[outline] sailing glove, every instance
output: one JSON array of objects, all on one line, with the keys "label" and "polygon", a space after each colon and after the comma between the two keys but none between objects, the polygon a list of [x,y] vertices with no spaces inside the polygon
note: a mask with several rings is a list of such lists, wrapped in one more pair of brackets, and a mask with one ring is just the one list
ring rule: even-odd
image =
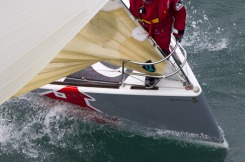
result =
[{"label": "sailing glove", "polygon": [[181,42],[182,38],[183,38],[183,34],[179,34],[173,33],[174,37],[175,37],[176,41]]},{"label": "sailing glove", "polygon": [[184,34],[184,30],[181,30],[173,29],[173,34],[176,40],[176,41],[181,42],[182,39]]}]

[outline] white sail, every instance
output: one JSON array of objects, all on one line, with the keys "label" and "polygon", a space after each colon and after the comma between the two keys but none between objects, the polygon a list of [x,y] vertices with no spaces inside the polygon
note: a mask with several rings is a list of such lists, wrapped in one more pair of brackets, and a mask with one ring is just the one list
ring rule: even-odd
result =
[{"label": "white sail", "polygon": [[95,0],[83,1],[85,0],[72,0],[74,1],[66,0],[25,0],[21,1],[15,0],[10,0],[6,1],[1,1],[0,10],[0,104],[9,98],[18,91],[45,67],[67,43],[71,40],[94,15],[106,4],[108,0],[99,1]]},{"label": "white sail", "polygon": [[[149,60],[158,61],[162,57],[152,48],[152,44],[147,39],[137,38],[133,37],[133,31],[138,28],[137,24],[129,15],[128,11],[119,0],[107,1],[99,2],[95,0],[86,2],[82,0],[69,1],[63,0],[41,0],[33,2],[26,0],[21,4],[16,3],[13,7],[9,1],[3,8],[5,16],[1,17],[0,38],[1,43],[0,86],[0,104],[14,95],[19,95],[27,92],[84,68],[98,61],[106,61],[120,66],[123,60],[132,60],[140,62],[145,62]],[[156,66],[157,71],[155,74],[160,75],[164,69],[165,63]],[[127,64],[127,66],[138,71],[147,72],[140,66]],[[18,5],[22,6],[19,9]]]}]

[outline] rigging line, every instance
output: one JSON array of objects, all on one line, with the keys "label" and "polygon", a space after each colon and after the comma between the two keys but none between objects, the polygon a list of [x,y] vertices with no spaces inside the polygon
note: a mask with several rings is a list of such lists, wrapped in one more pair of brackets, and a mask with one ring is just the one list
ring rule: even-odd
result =
[{"label": "rigging line", "polygon": [[82,70],[91,71],[107,71],[112,72],[110,71],[115,72],[122,72],[119,70],[112,70],[114,69],[110,70],[101,70],[95,69],[97,70],[93,69],[84,69]]},{"label": "rigging line", "polygon": [[[174,63],[171,59],[167,59],[167,60],[170,64],[171,66],[172,64],[172,68],[173,66],[176,71],[178,69],[177,65],[178,67],[177,62],[174,61]],[[180,76],[178,77],[181,77],[180,81],[186,80],[184,78],[184,77],[180,71],[176,73]]]},{"label": "rigging line", "polygon": [[105,83],[118,84],[118,82],[108,81],[98,80],[86,79],[85,77],[81,79],[77,78],[69,77],[66,78],[69,79],[83,82],[88,82],[101,83]]},{"label": "rigging line", "polygon": [[139,81],[144,82],[145,82],[145,81],[138,78],[129,74],[126,75],[131,75],[129,76]]}]

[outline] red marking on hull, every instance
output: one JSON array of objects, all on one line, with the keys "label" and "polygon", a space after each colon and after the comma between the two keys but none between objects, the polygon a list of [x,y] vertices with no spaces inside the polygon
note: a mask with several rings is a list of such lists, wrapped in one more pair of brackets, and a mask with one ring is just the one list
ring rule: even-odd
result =
[{"label": "red marking on hull", "polygon": [[49,91],[51,92],[43,95],[46,96],[50,98],[60,100],[74,104],[83,107],[81,108],[85,108],[91,111],[95,111],[98,113],[87,112],[83,112],[75,111],[72,113],[76,116],[80,116],[85,117],[98,123],[106,124],[110,124],[114,125],[118,122],[118,118],[116,117],[109,117],[105,115],[100,111],[92,106],[90,105],[89,101],[94,101],[96,100],[92,97],[86,94],[79,91],[77,87],[71,86],[67,86],[57,91]]},{"label": "red marking on hull", "polygon": [[65,95],[65,97],[61,97],[56,95],[55,92],[50,92],[52,93],[46,94],[44,95],[47,96],[51,98],[60,100],[72,103],[80,106],[84,108],[86,108],[93,111],[97,111],[97,109],[91,106],[88,101],[95,101],[95,99],[84,93],[79,92],[78,88],[73,86],[67,86],[63,88],[57,91],[55,91]]}]

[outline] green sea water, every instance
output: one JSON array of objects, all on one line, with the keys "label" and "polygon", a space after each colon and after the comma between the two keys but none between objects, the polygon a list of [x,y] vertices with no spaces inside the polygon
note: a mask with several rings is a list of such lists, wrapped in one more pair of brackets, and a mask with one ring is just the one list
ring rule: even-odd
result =
[{"label": "green sea water", "polygon": [[188,13],[186,33],[182,43],[188,53],[188,61],[200,84],[201,85],[214,114],[215,118],[222,129],[230,146],[228,150],[215,148],[168,138],[162,131],[154,131],[138,127],[127,121],[121,121],[120,126],[118,127],[97,124],[88,120],[83,112],[78,115],[71,114],[69,110],[79,111],[76,106],[42,97],[30,93],[7,102],[0,106],[0,162],[33,162],[31,161],[70,162],[164,162],[241,162],[245,161],[245,84],[245,62],[245,1],[239,0],[230,1],[226,0],[222,1],[218,1],[184,0]]}]

